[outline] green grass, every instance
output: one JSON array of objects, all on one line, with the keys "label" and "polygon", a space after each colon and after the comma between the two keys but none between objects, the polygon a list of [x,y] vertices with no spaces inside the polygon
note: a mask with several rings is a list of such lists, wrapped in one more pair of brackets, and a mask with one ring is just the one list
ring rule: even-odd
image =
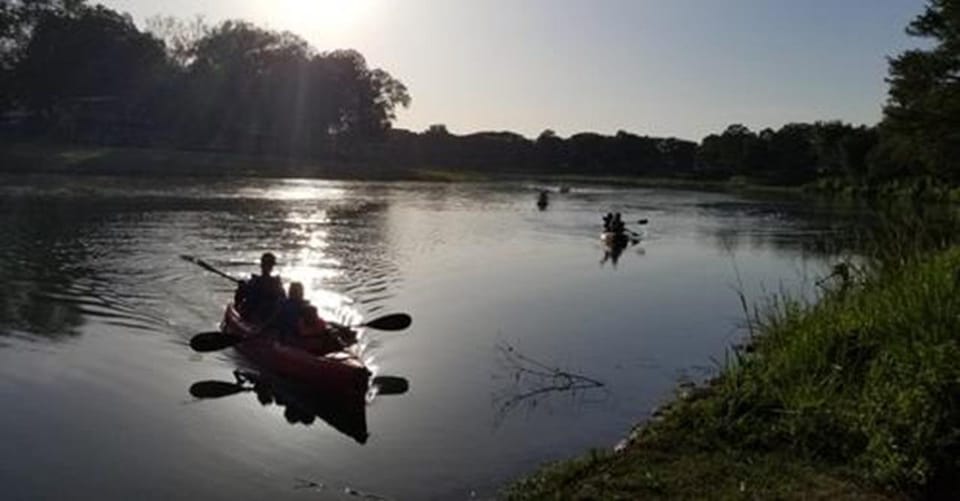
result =
[{"label": "green grass", "polygon": [[896,179],[870,182],[864,181],[854,181],[837,177],[822,178],[806,186],[805,191],[818,194],[825,194],[833,197],[844,198],[879,199],[891,200],[896,199],[905,199],[938,202],[960,202],[960,187],[943,182],[930,177],[918,176]]},{"label": "green grass", "polygon": [[568,498],[802,498],[807,499],[911,497],[940,496],[960,491],[957,477],[960,472],[960,247],[876,261],[843,283],[837,283],[813,304],[776,296],[753,319],[755,335],[745,347],[732,353],[726,368],[707,386],[697,389],[692,398],[676,400],[658,419],[639,429],[622,452],[602,454],[552,466],[512,486],[506,494],[515,499]]}]

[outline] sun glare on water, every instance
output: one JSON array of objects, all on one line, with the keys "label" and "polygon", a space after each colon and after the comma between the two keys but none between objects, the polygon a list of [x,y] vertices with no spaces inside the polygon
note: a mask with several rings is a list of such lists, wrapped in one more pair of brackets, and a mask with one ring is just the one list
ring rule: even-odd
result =
[{"label": "sun glare on water", "polygon": [[290,30],[303,35],[307,35],[311,33],[328,34],[343,33],[348,31],[369,16],[374,6],[375,0],[272,0],[260,2],[265,13],[277,27]]}]

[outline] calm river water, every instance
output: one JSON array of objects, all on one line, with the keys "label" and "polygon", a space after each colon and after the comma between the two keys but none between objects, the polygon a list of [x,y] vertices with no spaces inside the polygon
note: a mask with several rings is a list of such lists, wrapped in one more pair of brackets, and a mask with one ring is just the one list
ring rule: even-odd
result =
[{"label": "calm river water", "polygon": [[[722,364],[727,349],[743,336],[739,289],[753,301],[780,290],[812,295],[814,281],[829,263],[823,256],[824,243],[856,226],[858,215],[794,202],[747,199],[728,194],[575,185],[569,193],[554,193],[546,211],[536,209],[536,185],[519,183],[456,184],[333,182],[312,180],[173,180],[84,177],[0,177],[0,401],[0,496],[4,499],[463,499],[493,497],[501,486],[545,462],[581,454],[591,447],[611,447],[685,379],[701,380]],[[402,333],[363,331],[364,357],[379,375],[401,376],[410,382],[406,394],[375,396],[366,406],[367,439],[362,443],[317,418],[309,426],[252,392],[199,401],[187,389],[200,380],[231,381],[240,361],[231,349],[199,356],[186,345],[193,333],[215,329],[233,290],[231,283],[177,257],[192,253],[239,277],[254,271],[259,254],[270,249],[279,255],[281,277],[305,282],[308,296],[328,317],[352,322],[399,310],[413,315],[414,325]],[[613,264],[597,236],[604,211],[620,211],[644,237]],[[565,382],[539,376],[537,362],[599,380],[604,387],[563,391]]]}]

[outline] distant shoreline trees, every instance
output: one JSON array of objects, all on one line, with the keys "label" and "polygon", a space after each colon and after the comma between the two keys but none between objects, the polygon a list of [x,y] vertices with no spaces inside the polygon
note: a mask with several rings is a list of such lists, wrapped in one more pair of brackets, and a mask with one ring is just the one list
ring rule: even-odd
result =
[{"label": "distant shoreline trees", "polygon": [[243,21],[226,21],[211,27],[199,19],[189,22],[160,17],[149,20],[147,31],[140,31],[129,16],[78,0],[8,0],[0,3],[0,113],[17,118],[0,122],[0,135],[16,134],[76,143],[167,147],[347,161],[400,168],[425,167],[513,172],[724,179],[739,177],[770,184],[877,185],[905,180],[957,186],[960,176],[960,0],[931,0],[906,32],[933,41],[929,49],[908,51],[890,60],[890,93],[880,125],[856,126],[835,121],[787,124],[780,128],[753,131],[739,123],[696,141],[640,136],[622,130],[611,136],[585,132],[562,138],[548,128],[533,140],[507,131],[455,135],[439,123],[420,133],[392,128],[398,109],[411,103],[406,86],[384,70],[369,67],[361,54],[352,50],[319,52],[293,33],[270,31]]}]

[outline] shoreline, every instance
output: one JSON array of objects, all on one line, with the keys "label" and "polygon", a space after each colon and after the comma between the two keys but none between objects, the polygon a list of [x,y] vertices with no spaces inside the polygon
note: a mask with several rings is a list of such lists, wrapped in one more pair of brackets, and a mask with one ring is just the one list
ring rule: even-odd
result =
[{"label": "shoreline", "polygon": [[747,345],[734,349],[725,367],[705,385],[681,387],[675,397],[638,425],[613,450],[594,450],[584,456],[548,464],[505,488],[507,499],[883,499],[938,498],[958,491],[957,462],[951,451],[958,447],[960,417],[950,398],[958,373],[953,356],[960,354],[960,260],[960,245],[932,253],[905,257],[903,263],[872,268],[848,282],[828,288],[814,304],[778,297],[756,313],[754,333]]},{"label": "shoreline", "polygon": [[856,185],[840,180],[824,178],[805,185],[776,185],[757,179],[736,176],[728,179],[699,178],[687,176],[653,176],[597,175],[557,172],[481,170],[435,165],[410,166],[387,165],[381,160],[325,160],[215,151],[144,147],[108,147],[35,141],[0,141],[0,173],[28,175],[33,174],[90,175],[147,177],[180,176],[211,178],[239,177],[385,181],[414,181],[439,183],[515,181],[558,185],[592,185],[723,192],[772,196],[797,196],[849,200],[868,200],[960,202],[960,189],[938,185],[926,179],[904,179],[877,186]]},{"label": "shoreline", "polygon": [[685,190],[801,194],[802,188],[759,184],[742,179],[716,180],[672,177],[599,176],[561,173],[489,171],[430,166],[415,167],[379,165],[373,162],[302,159],[238,153],[157,148],[105,147],[36,142],[0,143],[0,174],[40,174],[152,177],[157,176],[180,176],[222,178],[234,176],[246,177],[384,181],[461,182],[522,181],[561,185],[568,184],[587,185],[596,184]]}]

